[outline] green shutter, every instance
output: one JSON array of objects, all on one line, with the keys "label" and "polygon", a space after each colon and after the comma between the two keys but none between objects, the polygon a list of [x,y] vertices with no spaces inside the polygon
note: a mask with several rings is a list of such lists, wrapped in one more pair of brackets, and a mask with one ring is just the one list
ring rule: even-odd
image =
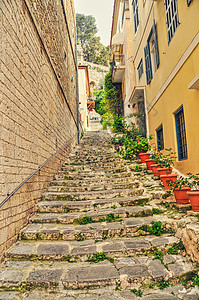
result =
[{"label": "green shutter", "polygon": [[155,48],[156,62],[157,66],[156,64],[157,69],[159,66],[159,55],[158,46],[157,37],[157,33],[155,21],[154,19],[153,26],[153,30],[154,44]]},{"label": "green shutter", "polygon": [[146,45],[144,48],[145,61],[146,75],[147,83],[148,85],[151,81],[153,76],[152,75],[152,67],[151,62],[150,49],[148,41]]}]

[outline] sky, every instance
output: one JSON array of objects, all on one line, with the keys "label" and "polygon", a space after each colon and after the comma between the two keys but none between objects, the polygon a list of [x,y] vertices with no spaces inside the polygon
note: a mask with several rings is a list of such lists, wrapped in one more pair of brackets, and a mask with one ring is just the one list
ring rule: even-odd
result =
[{"label": "sky", "polygon": [[101,42],[106,46],[110,44],[110,38],[112,21],[113,9],[114,0],[74,0],[75,8],[76,13],[82,13],[86,15],[92,15],[95,17],[98,30],[97,36],[101,36]]}]

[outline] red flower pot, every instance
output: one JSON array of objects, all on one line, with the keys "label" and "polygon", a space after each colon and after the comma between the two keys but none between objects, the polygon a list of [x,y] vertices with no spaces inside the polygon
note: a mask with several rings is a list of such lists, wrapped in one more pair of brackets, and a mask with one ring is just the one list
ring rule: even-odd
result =
[{"label": "red flower pot", "polygon": [[188,191],[187,194],[190,200],[193,212],[194,211],[199,212],[199,191]]},{"label": "red flower pot", "polygon": [[149,153],[139,153],[139,158],[141,159],[142,163],[145,163],[145,161],[147,158],[148,160],[151,154]]},{"label": "red flower pot", "polygon": [[170,181],[171,181],[175,182],[177,178],[178,175],[176,174],[170,174],[166,175],[161,175],[160,177],[164,185],[165,190],[169,190],[171,187],[168,185]]},{"label": "red flower pot", "polygon": [[166,175],[171,174],[172,170],[173,169],[165,168],[157,168],[157,170],[159,174],[159,176],[164,175]]},{"label": "red flower pot", "polygon": [[180,189],[181,188],[176,188],[174,191],[174,195],[177,203],[180,204],[188,204],[189,202],[189,198],[187,194],[187,192],[191,190],[191,188],[189,187],[183,187]]},{"label": "red flower pot", "polygon": [[154,174],[154,176],[159,176],[159,174],[157,170],[157,164],[153,164],[152,166],[151,164],[151,168]]},{"label": "red flower pot", "polygon": [[156,164],[156,162],[152,159],[146,159],[145,162],[147,166],[148,171],[149,170],[152,170],[151,165]]}]

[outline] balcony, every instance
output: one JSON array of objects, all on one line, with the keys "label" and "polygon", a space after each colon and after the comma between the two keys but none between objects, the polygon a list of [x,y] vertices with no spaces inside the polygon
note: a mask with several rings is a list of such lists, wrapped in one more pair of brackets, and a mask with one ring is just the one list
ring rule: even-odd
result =
[{"label": "balcony", "polygon": [[124,59],[124,55],[122,54],[113,54],[112,69],[112,81],[115,83],[121,83],[124,75],[125,69]]},{"label": "balcony", "polygon": [[88,111],[93,111],[93,110],[95,107],[95,102],[92,100],[88,99],[87,103],[87,107]]}]

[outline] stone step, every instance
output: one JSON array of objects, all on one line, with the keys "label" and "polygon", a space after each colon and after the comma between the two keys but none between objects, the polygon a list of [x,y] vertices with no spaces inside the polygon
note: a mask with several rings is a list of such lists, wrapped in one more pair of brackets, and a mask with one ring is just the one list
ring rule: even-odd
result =
[{"label": "stone step", "polygon": [[[121,222],[116,221],[114,222],[90,223],[85,225],[60,224],[54,223],[56,224],[40,223],[27,225],[20,233],[20,240],[58,240],[71,241],[75,240],[79,241],[84,240],[104,240],[115,237],[119,238],[124,237],[126,238],[139,237],[140,234],[143,234],[143,231],[140,231],[143,226],[152,226],[152,221],[156,222],[159,220],[157,216],[152,217],[132,218],[126,218]],[[167,241],[163,235],[156,241],[163,241],[166,245],[168,241]],[[168,225],[166,226],[172,228],[172,224],[167,223],[167,219],[162,223]],[[158,248],[162,244],[155,243]],[[146,239],[150,239],[150,235],[148,234]]]},{"label": "stone step", "polygon": [[58,175],[55,175],[55,179],[75,180],[85,180],[94,179],[94,177],[97,182],[99,178],[100,179],[105,179],[118,178],[122,178],[131,177],[132,175],[132,173],[131,172],[113,173],[107,173],[91,172],[75,174],[65,174],[64,172],[60,171],[59,170]]},{"label": "stone step", "polygon": [[145,196],[138,196],[136,197],[126,197],[103,199],[90,200],[82,201],[42,201],[37,204],[37,211],[41,213],[54,212],[59,213],[63,213],[68,211],[75,212],[87,210],[92,210],[95,208],[116,208],[120,207],[138,205],[142,205],[146,204],[149,200],[149,197]]},{"label": "stone step", "polygon": [[[164,260],[165,264],[169,260],[168,269],[158,260],[141,256],[136,258],[116,258],[113,263],[109,261],[103,261],[96,264],[88,262],[81,262],[74,264],[63,262],[44,262],[41,267],[41,262],[11,261],[7,261],[0,273],[0,284],[2,287],[9,288],[17,286],[31,286],[35,288],[40,287],[46,288],[52,287],[55,294],[58,290],[58,287],[76,289],[80,289],[92,287],[102,287],[116,284],[121,288],[135,288],[142,284],[148,285],[151,283],[158,283],[163,278],[172,282],[179,282],[182,276],[194,270],[194,266],[190,263],[186,261],[180,256],[165,256]],[[146,298],[147,300],[154,299],[176,299],[169,297],[171,298]],[[128,297],[125,299],[135,299],[132,297]],[[106,299],[110,299],[108,295]],[[36,295],[34,291],[33,296]],[[92,297],[91,299],[97,299]],[[89,299],[84,297],[82,298]]]},{"label": "stone step", "polygon": [[98,199],[120,197],[137,196],[141,196],[145,190],[141,188],[136,188],[134,189],[120,189],[110,190],[94,191],[88,192],[90,191],[82,192],[55,192],[47,192],[43,194],[43,200],[53,200],[57,201],[64,200],[62,201],[68,200],[68,201],[72,200],[74,201],[92,199]]},{"label": "stone step", "polygon": [[[94,179],[89,178],[91,179],[81,180],[55,180],[51,182],[51,186],[72,186],[81,186],[96,185],[96,181],[95,177]],[[135,177],[125,177],[117,178],[112,177],[114,178],[98,178],[97,183],[100,184],[109,184],[126,183],[131,183],[138,179]],[[157,187],[157,184],[156,185]]]},{"label": "stone step", "polygon": [[94,211],[83,212],[75,213],[74,212],[70,213],[58,213],[60,214],[52,213],[39,213],[34,215],[30,220],[34,223],[62,223],[67,224],[78,223],[84,218],[92,218],[91,222],[98,221],[106,221],[107,217],[111,222],[114,221],[118,221],[118,219],[128,217],[149,216],[153,215],[152,211],[152,207],[148,206],[142,207],[138,206],[134,207],[135,206],[129,206],[131,207],[120,208],[112,209],[114,208],[105,209],[101,209]]},{"label": "stone step", "polygon": [[81,186],[70,187],[64,186],[49,186],[48,191],[49,192],[63,192],[61,193],[68,192],[84,192],[89,191],[87,192],[96,191],[114,190],[117,189],[134,189],[138,188],[140,184],[139,181],[132,181],[134,182],[120,183],[112,184],[110,183],[106,185],[96,185],[88,185],[83,187]]},{"label": "stone step", "polygon": [[78,165],[74,164],[66,165],[61,168],[61,170],[66,171],[71,171],[76,170],[83,171],[96,170],[97,167],[100,170],[105,170],[114,169],[123,168],[128,165],[131,165],[128,163],[129,164],[122,162],[124,163],[119,162],[117,163],[113,162],[109,163],[102,164],[104,163],[88,163],[84,162],[84,164],[80,164]]},{"label": "stone step", "polygon": [[[122,173],[130,171],[128,166],[124,166],[118,167],[118,166],[116,167],[109,168],[105,168],[97,167],[97,175],[98,174],[106,174]],[[84,170],[83,168],[78,170],[78,168],[72,168],[72,166],[69,170],[65,170],[63,169],[60,171],[66,174],[72,174],[70,175],[79,174],[88,174],[95,173],[96,169],[96,168],[92,169],[88,167],[84,167]]]},{"label": "stone step", "polygon": [[177,238],[173,236],[157,237],[153,237],[147,238],[114,238],[105,240],[97,241],[93,240],[77,241],[21,241],[16,244],[8,250],[7,255],[8,258],[11,259],[52,260],[68,260],[76,262],[79,261],[87,261],[89,257],[95,253],[105,253],[109,257],[113,258],[120,257],[132,257],[146,254],[151,252],[152,257],[155,250],[157,251],[163,248],[165,252],[175,244],[179,242]]}]

